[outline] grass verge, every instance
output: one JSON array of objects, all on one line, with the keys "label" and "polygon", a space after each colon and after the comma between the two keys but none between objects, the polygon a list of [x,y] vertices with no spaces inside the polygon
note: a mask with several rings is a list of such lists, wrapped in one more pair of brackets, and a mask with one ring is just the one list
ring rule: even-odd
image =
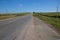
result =
[{"label": "grass verge", "polygon": [[[58,18],[58,21],[57,18],[56,18],[53,16],[58,16],[56,15],[58,14],[56,13],[52,12],[54,13],[33,13],[33,16],[37,17],[42,20],[52,25],[56,28],[60,30],[60,18]],[[58,17],[59,15],[60,17],[60,13],[59,12],[58,15],[59,13]],[[52,15],[53,17],[51,17]]]}]

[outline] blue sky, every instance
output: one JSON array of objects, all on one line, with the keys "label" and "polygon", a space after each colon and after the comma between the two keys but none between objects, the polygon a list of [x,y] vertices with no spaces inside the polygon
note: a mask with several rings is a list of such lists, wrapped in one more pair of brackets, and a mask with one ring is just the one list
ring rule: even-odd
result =
[{"label": "blue sky", "polygon": [[[32,11],[37,12],[56,12],[57,2],[57,0],[0,0],[0,13],[4,13],[8,12],[6,13],[13,12],[34,12]],[[59,6],[59,12],[60,10],[60,0],[58,4]]]}]

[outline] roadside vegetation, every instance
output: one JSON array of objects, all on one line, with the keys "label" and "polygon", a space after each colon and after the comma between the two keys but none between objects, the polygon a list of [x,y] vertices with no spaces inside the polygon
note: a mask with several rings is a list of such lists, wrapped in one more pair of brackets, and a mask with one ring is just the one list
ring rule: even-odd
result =
[{"label": "roadside vegetation", "polygon": [[30,13],[7,13],[3,14],[0,14],[0,20],[7,19],[7,18],[11,18],[15,17],[22,16],[29,14]]},{"label": "roadside vegetation", "polygon": [[[60,12],[50,12],[44,13],[40,12],[42,13],[37,13],[33,12],[33,16],[37,17],[42,20],[52,25],[56,28],[60,30]],[[58,15],[58,16],[57,17],[57,15]]]}]

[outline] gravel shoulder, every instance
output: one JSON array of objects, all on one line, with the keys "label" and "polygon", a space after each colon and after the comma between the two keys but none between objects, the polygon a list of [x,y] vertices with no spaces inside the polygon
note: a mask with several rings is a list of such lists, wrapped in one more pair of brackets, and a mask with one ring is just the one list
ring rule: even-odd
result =
[{"label": "gravel shoulder", "polygon": [[34,23],[36,35],[36,39],[39,40],[60,40],[60,37],[58,33],[54,30],[48,26],[49,25],[43,22],[43,21],[39,19],[34,17]]},{"label": "gravel shoulder", "polygon": [[35,27],[33,21],[34,21],[33,18],[33,16],[30,22],[30,24],[28,24],[28,30],[26,32],[24,40],[37,40],[36,37]]}]

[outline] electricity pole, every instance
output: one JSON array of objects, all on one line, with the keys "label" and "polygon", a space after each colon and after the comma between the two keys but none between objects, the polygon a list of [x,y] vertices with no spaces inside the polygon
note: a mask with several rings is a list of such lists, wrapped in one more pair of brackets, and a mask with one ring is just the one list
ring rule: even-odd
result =
[{"label": "electricity pole", "polygon": [[59,9],[58,3],[59,5],[59,0],[57,0],[57,13],[58,11],[58,7]]},{"label": "electricity pole", "polygon": [[59,0],[57,0],[57,19],[58,21],[58,17],[59,5]]},{"label": "electricity pole", "polygon": [[[56,18],[58,22],[58,18],[59,6],[59,0],[57,0],[57,13]],[[56,24],[56,26],[57,26],[57,25]]]}]

